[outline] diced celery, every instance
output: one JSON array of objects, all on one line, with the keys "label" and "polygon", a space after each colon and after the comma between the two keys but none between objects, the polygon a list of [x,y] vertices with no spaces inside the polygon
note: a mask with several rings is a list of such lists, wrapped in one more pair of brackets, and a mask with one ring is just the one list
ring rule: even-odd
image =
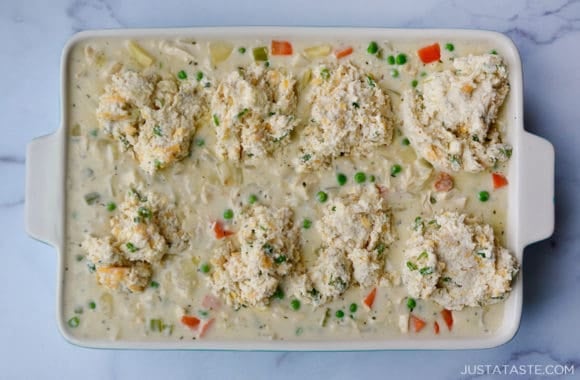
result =
[{"label": "diced celery", "polygon": [[128,49],[132,57],[141,65],[145,67],[149,67],[153,63],[154,59],[139,45],[133,41],[128,41]]},{"label": "diced celery", "polygon": [[209,42],[209,46],[210,58],[213,65],[218,64],[226,60],[230,56],[233,49],[233,45],[227,42],[219,41]]},{"label": "diced celery", "polygon": [[267,61],[268,59],[268,52],[266,47],[264,46],[260,47],[257,47],[253,49],[253,56],[255,61]]},{"label": "diced celery", "polygon": [[331,53],[332,49],[331,45],[326,44],[325,45],[321,45],[309,47],[304,49],[304,52],[307,57],[311,59],[318,58],[326,57],[327,56]]}]

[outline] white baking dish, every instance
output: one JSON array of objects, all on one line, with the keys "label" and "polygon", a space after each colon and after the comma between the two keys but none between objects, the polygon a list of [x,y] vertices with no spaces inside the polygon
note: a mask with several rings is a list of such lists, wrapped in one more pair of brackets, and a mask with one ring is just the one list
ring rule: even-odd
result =
[{"label": "white baking dish", "polygon": [[263,341],[209,340],[166,342],[144,342],[103,340],[86,342],[72,336],[67,331],[63,314],[63,278],[65,258],[66,188],[67,117],[67,75],[69,54],[72,47],[82,40],[97,37],[120,37],[127,38],[191,36],[210,39],[247,38],[306,38],[311,37],[339,39],[343,38],[367,40],[375,39],[405,41],[443,40],[492,42],[507,63],[510,70],[511,93],[505,106],[505,117],[509,124],[507,139],[514,147],[508,174],[509,181],[506,240],[507,247],[514,253],[521,264],[524,246],[551,236],[554,224],[554,153],[552,145],[544,139],[525,132],[523,124],[523,101],[522,68],[518,51],[510,39],[500,33],[471,30],[415,30],[348,28],[314,28],[237,27],[233,28],[207,28],[91,31],[80,33],[71,38],[63,51],[61,69],[61,89],[62,119],[60,128],[53,134],[35,139],[28,146],[27,155],[26,204],[26,228],[29,235],[55,247],[58,253],[57,318],[61,333],[70,342],[78,345],[102,348],[277,350],[366,350],[389,349],[461,349],[494,347],[509,341],[518,329],[522,310],[523,290],[521,272],[515,282],[511,295],[506,302],[502,325],[493,335],[477,338],[441,338],[422,339],[406,336],[396,339],[364,341]]}]

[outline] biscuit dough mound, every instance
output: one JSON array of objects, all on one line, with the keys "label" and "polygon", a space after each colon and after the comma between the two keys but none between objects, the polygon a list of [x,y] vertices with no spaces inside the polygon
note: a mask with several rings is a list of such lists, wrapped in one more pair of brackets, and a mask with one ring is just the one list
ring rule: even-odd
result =
[{"label": "biscuit dough mound", "polygon": [[499,112],[509,91],[508,70],[501,57],[492,53],[478,56],[471,55],[454,59],[453,69],[435,73],[429,76],[414,89],[407,90],[403,95],[403,101],[401,105],[404,132],[419,156],[430,162],[437,170],[479,172],[509,159],[512,149],[510,145],[503,142],[500,129],[495,123]]}]

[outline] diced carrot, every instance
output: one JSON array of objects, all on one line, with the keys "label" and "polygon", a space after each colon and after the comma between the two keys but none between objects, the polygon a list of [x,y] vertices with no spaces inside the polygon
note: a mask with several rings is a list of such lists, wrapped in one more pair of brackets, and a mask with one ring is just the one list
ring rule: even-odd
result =
[{"label": "diced carrot", "polygon": [[210,328],[214,321],[214,319],[213,318],[206,321],[202,324],[201,325],[200,330],[198,336],[199,338],[203,337],[209,328]]},{"label": "diced carrot", "polygon": [[445,323],[450,331],[452,330],[453,322],[453,316],[451,311],[447,309],[443,309],[441,312],[442,317],[443,317]]},{"label": "diced carrot", "polygon": [[218,298],[210,294],[206,294],[208,295],[205,295],[202,301],[202,305],[203,307],[208,309],[217,310],[220,306],[221,304]]},{"label": "diced carrot", "polygon": [[436,335],[438,335],[440,331],[440,328],[438,322],[434,322],[434,331]]},{"label": "diced carrot", "polygon": [[450,175],[444,172],[440,172],[437,177],[435,182],[434,185],[435,190],[442,192],[446,192],[451,190],[454,186],[453,177]]},{"label": "diced carrot", "polygon": [[283,41],[273,40],[271,44],[271,54],[274,55],[292,55],[293,51],[293,49],[291,43],[287,41]]},{"label": "diced carrot", "polygon": [[213,229],[215,236],[218,240],[223,238],[235,234],[231,231],[225,230],[222,223],[219,221],[215,221],[213,224]]},{"label": "diced carrot", "polygon": [[336,51],[335,54],[336,58],[338,59],[343,58],[353,53],[353,48],[349,46],[349,47],[344,48]]},{"label": "diced carrot", "polygon": [[181,319],[181,323],[189,327],[189,328],[196,329],[199,325],[201,321],[197,317],[193,316],[183,315]]},{"label": "diced carrot", "polygon": [[426,64],[440,60],[441,55],[440,51],[440,47],[439,43],[434,43],[434,44],[426,46],[418,50],[417,53],[419,57],[424,64]]},{"label": "diced carrot", "polygon": [[499,173],[492,173],[493,185],[494,189],[498,189],[508,185],[508,181],[505,177],[505,176]]},{"label": "diced carrot", "polygon": [[419,332],[426,326],[426,322],[421,319],[417,317],[412,314],[410,314],[410,324],[413,326],[414,332]]},{"label": "diced carrot", "polygon": [[377,290],[376,286],[375,288],[372,289],[365,298],[364,297],[363,303],[367,308],[371,309],[373,305],[376,296]]}]

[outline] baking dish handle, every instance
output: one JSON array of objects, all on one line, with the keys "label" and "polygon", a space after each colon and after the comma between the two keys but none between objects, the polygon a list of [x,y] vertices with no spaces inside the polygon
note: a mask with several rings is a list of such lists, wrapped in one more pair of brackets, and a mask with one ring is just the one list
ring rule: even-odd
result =
[{"label": "baking dish handle", "polygon": [[521,241],[526,245],[548,238],[552,235],[554,228],[554,202],[555,156],[553,145],[541,137],[525,132],[523,136],[523,158],[521,162],[522,168],[519,172],[521,176],[520,181],[520,222],[526,225]]},{"label": "baking dish handle", "polygon": [[62,225],[61,221],[62,215],[62,194],[61,187],[64,183],[62,177],[58,175],[61,170],[64,157],[64,153],[59,144],[60,132],[34,139],[27,145],[26,168],[25,213],[26,232],[33,238],[55,246],[59,243],[62,232]]}]

